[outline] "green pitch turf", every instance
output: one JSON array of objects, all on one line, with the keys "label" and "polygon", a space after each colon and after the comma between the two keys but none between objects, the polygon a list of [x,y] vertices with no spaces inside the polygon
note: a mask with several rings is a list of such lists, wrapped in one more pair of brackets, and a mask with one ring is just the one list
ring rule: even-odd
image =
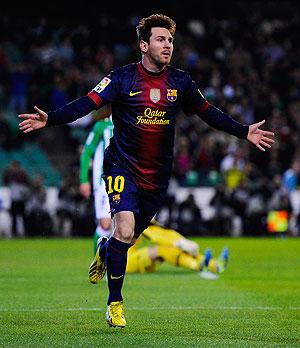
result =
[{"label": "green pitch turf", "polygon": [[196,239],[202,248],[210,246],[218,254],[224,244],[229,246],[231,254],[228,270],[217,280],[203,280],[194,272],[162,265],[156,273],[127,275],[124,288],[125,312],[128,324],[125,329],[110,329],[105,322],[106,282],[95,285],[89,283],[87,277],[88,266],[91,260],[92,244],[89,239],[76,239],[0,240],[0,347],[227,347],[300,347],[300,239]]}]

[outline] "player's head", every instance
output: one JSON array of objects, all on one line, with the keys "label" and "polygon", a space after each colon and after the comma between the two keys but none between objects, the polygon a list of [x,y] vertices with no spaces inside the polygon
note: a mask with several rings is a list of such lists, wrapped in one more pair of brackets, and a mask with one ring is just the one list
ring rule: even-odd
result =
[{"label": "player's head", "polygon": [[171,59],[173,50],[173,37],[175,33],[176,29],[176,23],[170,18],[164,15],[160,14],[155,14],[146,18],[142,18],[136,28],[140,49],[142,54],[153,64],[159,67],[163,67],[169,63]]}]

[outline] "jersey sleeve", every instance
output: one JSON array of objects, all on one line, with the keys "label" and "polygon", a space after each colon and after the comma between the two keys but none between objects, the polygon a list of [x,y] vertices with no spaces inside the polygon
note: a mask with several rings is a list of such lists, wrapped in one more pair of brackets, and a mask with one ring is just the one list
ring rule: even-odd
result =
[{"label": "jersey sleeve", "polygon": [[88,94],[88,96],[95,102],[99,109],[100,106],[111,103],[117,101],[120,92],[119,85],[119,80],[118,73],[116,72],[111,72],[111,73],[102,79]]},{"label": "jersey sleeve", "polygon": [[86,140],[83,151],[80,158],[80,183],[85,183],[89,182],[89,167],[90,161],[95,152],[96,149],[103,135],[104,130],[104,126],[105,127],[103,122],[97,122],[94,126],[92,130],[89,134]]},{"label": "jersey sleeve", "polygon": [[192,79],[189,74],[186,74],[184,81],[184,87],[185,85],[184,92],[184,98],[183,105],[182,107],[184,112],[188,115],[197,114],[201,113],[207,109],[209,105],[208,101],[206,100],[196,84]]},{"label": "jersey sleeve", "polygon": [[48,116],[46,125],[47,127],[51,126],[55,126],[72,122],[78,119],[87,115],[92,111],[97,108],[97,106],[92,99],[87,96],[83,96],[71,102],[56,110],[47,112]]}]

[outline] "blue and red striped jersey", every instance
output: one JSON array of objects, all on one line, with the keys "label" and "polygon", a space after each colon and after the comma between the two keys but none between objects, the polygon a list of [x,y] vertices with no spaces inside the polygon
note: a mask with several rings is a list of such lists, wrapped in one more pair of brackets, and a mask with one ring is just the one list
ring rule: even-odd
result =
[{"label": "blue and red striped jersey", "polygon": [[115,156],[117,160],[125,164],[134,177],[139,187],[146,189],[152,189],[165,188],[170,178],[173,158],[173,150],[175,131],[175,119],[180,108],[189,114],[202,113],[209,105],[188,73],[178,69],[168,66],[160,73],[152,73],[146,70],[140,62],[122,67],[112,72],[101,81],[88,95],[99,107],[110,102],[112,106],[112,111],[114,127],[114,133],[107,151]]}]

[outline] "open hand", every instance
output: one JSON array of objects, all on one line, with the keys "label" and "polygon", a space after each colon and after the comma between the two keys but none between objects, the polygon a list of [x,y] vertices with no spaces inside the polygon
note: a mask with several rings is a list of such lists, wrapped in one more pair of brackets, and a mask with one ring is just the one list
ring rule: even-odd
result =
[{"label": "open hand", "polygon": [[19,129],[25,133],[28,133],[34,130],[36,130],[45,127],[48,117],[47,113],[43,111],[36,106],[34,108],[36,112],[35,114],[21,114],[20,113],[19,118],[25,119],[19,125]]},{"label": "open hand", "polygon": [[263,151],[267,150],[264,148],[271,148],[272,144],[276,141],[270,137],[274,137],[274,133],[270,131],[266,131],[258,128],[265,123],[265,120],[264,120],[257,123],[250,125],[247,137],[247,140],[254,144],[256,146],[262,151]]}]

